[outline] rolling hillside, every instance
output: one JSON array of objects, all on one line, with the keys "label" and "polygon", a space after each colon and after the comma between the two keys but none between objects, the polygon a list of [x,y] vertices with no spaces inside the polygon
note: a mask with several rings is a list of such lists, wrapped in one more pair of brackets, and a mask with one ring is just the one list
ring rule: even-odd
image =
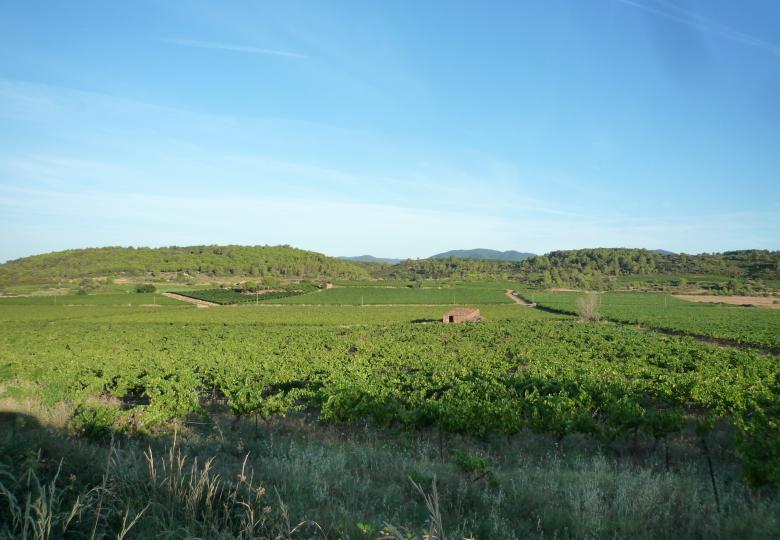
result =
[{"label": "rolling hillside", "polygon": [[711,292],[731,294],[780,288],[780,251],[748,250],[696,255],[680,254],[664,254],[644,249],[612,248],[557,251],[519,261],[508,261],[451,257],[404,261],[380,271],[383,277],[397,279],[484,279],[513,279],[531,286],[549,287],[560,286],[583,288],[605,289],[660,283],[685,286],[686,281]]},{"label": "rolling hillside", "polygon": [[149,248],[115,247],[76,249],[31,256],[6,262],[0,266],[0,284],[52,283],[82,278],[131,276],[154,277],[161,274],[174,273],[187,277],[205,276],[216,277],[246,277],[250,279],[260,279],[267,277],[298,279],[338,278],[343,279],[365,278],[369,274],[360,264],[286,246],[228,246],[200,246]]}]

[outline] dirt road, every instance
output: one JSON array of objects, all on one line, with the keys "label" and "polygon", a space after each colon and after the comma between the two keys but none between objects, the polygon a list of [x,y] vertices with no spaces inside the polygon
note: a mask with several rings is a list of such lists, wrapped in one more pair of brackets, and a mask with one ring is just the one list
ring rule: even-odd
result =
[{"label": "dirt road", "polygon": [[204,308],[214,306],[219,306],[219,304],[202,300],[192,298],[182,295],[171,292],[163,292],[162,295],[167,297],[186,302],[194,304],[200,308]]},{"label": "dirt road", "polygon": [[534,308],[535,304],[531,304],[525,301],[520,297],[511,289],[507,289],[505,292],[505,295],[513,300],[517,304],[518,304]]}]

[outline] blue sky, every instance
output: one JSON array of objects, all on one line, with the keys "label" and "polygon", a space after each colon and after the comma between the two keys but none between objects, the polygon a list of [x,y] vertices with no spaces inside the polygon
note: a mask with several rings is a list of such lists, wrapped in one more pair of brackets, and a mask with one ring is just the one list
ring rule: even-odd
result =
[{"label": "blue sky", "polygon": [[42,2],[6,2],[0,22],[0,261],[58,249],[107,245],[288,244],[333,255],[423,257],[447,249],[482,247],[538,252],[585,247],[628,246],[695,252],[750,248],[780,249],[780,3],[773,0],[517,0],[509,2],[225,2]]}]

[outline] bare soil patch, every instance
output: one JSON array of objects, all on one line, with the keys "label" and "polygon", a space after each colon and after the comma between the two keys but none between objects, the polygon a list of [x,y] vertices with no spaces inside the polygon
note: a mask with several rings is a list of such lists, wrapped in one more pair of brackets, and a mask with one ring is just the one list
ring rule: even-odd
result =
[{"label": "bare soil patch", "polygon": [[547,289],[548,291],[553,292],[583,292],[581,291],[576,289],[560,287],[554,287],[556,288],[551,288]]},{"label": "bare soil patch", "polygon": [[514,291],[510,289],[505,290],[505,295],[511,299],[517,304],[523,305],[533,307],[536,305],[527,302],[522,298]]},{"label": "bare soil patch", "polygon": [[209,302],[204,300],[196,299],[192,298],[182,295],[171,292],[163,292],[162,295],[167,297],[186,302],[194,304],[199,307],[219,306],[219,304],[213,302]]},{"label": "bare soil patch", "polygon": [[734,305],[751,306],[769,308],[780,308],[780,304],[773,304],[777,299],[773,297],[751,296],[729,296],[707,295],[688,295],[683,294],[679,295],[672,295],[676,298],[687,301],[693,302],[712,303]]}]

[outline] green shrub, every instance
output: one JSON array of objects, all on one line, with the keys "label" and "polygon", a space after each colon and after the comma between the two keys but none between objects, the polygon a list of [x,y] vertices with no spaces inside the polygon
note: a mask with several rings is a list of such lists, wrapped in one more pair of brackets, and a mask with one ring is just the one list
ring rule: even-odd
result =
[{"label": "green shrub", "polygon": [[135,291],[138,293],[153,293],[156,291],[156,287],[152,284],[140,284],[135,287]]},{"label": "green shrub", "polygon": [[473,482],[483,478],[487,479],[489,483],[495,482],[495,476],[490,462],[488,459],[456,450],[453,456],[453,463],[459,470],[467,475]]},{"label": "green shrub", "polygon": [[115,422],[121,413],[119,406],[101,403],[89,402],[80,405],[76,408],[72,416],[69,424],[72,431],[79,435],[96,442],[104,441],[109,439]]},{"label": "green shrub", "polygon": [[96,289],[101,285],[95,280],[90,278],[82,278],[79,283],[79,289]]}]

